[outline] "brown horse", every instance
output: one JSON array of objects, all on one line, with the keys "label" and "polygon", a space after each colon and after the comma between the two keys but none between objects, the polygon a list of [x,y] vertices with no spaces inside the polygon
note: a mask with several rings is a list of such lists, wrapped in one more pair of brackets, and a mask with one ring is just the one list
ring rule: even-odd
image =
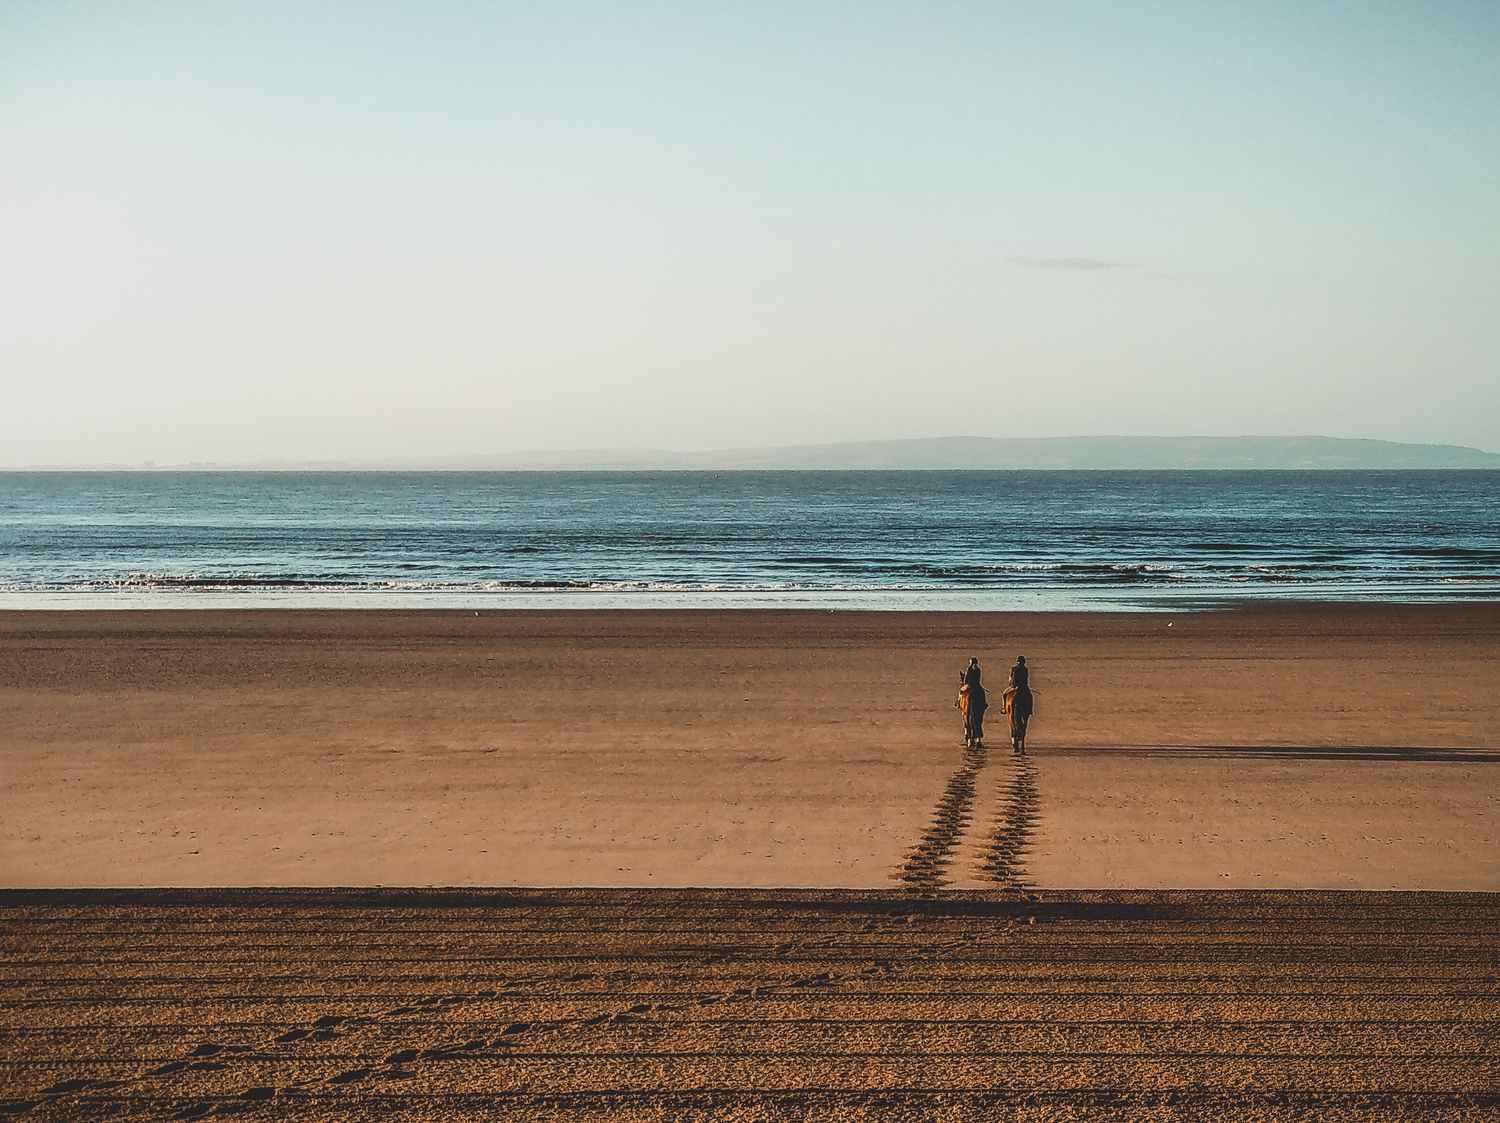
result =
[{"label": "brown horse", "polygon": [[982,747],[983,739],[983,719],[988,703],[983,688],[976,684],[972,685],[965,684],[960,687],[957,704],[963,718],[964,726],[964,746]]},{"label": "brown horse", "polygon": [[1024,687],[1019,689],[1013,686],[1005,690],[1002,701],[1002,711],[1008,716],[1014,752],[1024,754],[1027,726],[1034,709],[1034,702],[1030,689]]}]

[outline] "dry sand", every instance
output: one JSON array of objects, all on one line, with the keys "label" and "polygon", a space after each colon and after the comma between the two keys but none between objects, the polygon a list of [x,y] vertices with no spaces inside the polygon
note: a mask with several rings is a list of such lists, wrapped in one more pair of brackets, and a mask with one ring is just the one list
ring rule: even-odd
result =
[{"label": "dry sand", "polygon": [[[1307,608],[1228,613],[1146,614],[199,612],[0,614],[0,750],[0,884],[12,886],[439,885],[878,887],[902,883],[969,885],[1500,890],[1500,606]],[[970,654],[979,655],[994,686],[1020,651],[1029,656],[1038,703],[1026,766],[1013,760],[993,711],[989,754],[965,769],[952,684]]]},{"label": "dry sand", "polygon": [[38,1120],[165,1119],[231,1114],[254,1120],[881,1120],[1367,1121],[1500,1119],[1500,952],[1493,937],[1500,903],[1493,895],[1285,893],[950,893],[926,900],[891,891],[298,891],[0,894],[0,1113]]}]

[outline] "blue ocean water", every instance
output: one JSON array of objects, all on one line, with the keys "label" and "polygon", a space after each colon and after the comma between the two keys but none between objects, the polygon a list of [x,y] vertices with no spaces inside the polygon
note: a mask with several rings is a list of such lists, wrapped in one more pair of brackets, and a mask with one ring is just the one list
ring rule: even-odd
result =
[{"label": "blue ocean water", "polygon": [[0,605],[11,607],[298,605],[484,606],[792,606],[920,608],[1142,608],[1271,598],[1388,601],[1500,599],[1500,473],[1483,471],[1319,472],[211,473],[0,473]]}]

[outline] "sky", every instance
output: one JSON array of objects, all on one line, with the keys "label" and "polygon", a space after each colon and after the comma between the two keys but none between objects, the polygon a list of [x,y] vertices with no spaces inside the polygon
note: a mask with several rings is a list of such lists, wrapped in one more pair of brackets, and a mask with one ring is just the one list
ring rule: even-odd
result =
[{"label": "sky", "polygon": [[933,436],[1316,434],[1500,448],[1500,3],[1042,2],[462,3],[0,1],[0,465],[392,458],[591,448],[700,449]]}]

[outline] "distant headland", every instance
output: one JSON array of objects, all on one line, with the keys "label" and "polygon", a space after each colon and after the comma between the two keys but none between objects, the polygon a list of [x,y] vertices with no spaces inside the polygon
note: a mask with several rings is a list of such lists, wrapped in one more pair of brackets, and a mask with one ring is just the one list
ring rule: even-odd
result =
[{"label": "distant headland", "polygon": [[1500,469],[1500,455],[1468,447],[1312,436],[1160,437],[1119,436],[1023,438],[949,437],[680,452],[641,448],[530,452],[494,455],[255,463],[111,464],[48,466],[51,470],[72,470],[495,471],[591,471],[1106,470],[1301,470]]}]

